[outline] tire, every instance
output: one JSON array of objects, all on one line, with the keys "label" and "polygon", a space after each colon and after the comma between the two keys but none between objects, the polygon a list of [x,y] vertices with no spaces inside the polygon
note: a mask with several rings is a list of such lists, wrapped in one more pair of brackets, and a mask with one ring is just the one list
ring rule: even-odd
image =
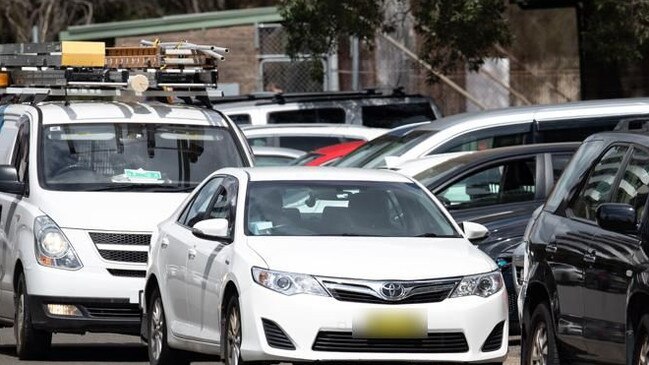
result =
[{"label": "tire", "polygon": [[649,315],[643,315],[639,323],[636,328],[636,339],[634,347],[633,362],[634,365],[639,364],[649,364]]},{"label": "tire", "polygon": [[21,273],[18,279],[18,286],[14,298],[14,302],[16,310],[14,317],[14,335],[16,338],[16,354],[20,360],[39,360],[44,358],[52,345],[52,334],[51,332],[34,329],[32,322],[31,305],[27,291],[27,285],[25,281],[25,276]]},{"label": "tire", "polygon": [[156,287],[151,295],[149,302],[147,321],[149,333],[148,346],[147,344],[149,361],[151,365],[189,365],[190,361],[189,354],[183,351],[171,348],[168,344],[166,316],[164,310],[161,296],[159,291]]},{"label": "tire", "polygon": [[222,360],[225,365],[243,365],[247,364],[241,359],[241,342],[242,338],[241,321],[241,314],[237,295],[233,295],[229,300],[226,309],[223,330],[222,342],[225,346],[223,352],[224,355]]},{"label": "tire", "polygon": [[534,310],[531,320],[531,330],[526,339],[525,343],[523,344],[524,354],[522,365],[559,365],[560,363],[558,350],[556,340],[556,334],[549,308],[547,303],[540,303]]}]

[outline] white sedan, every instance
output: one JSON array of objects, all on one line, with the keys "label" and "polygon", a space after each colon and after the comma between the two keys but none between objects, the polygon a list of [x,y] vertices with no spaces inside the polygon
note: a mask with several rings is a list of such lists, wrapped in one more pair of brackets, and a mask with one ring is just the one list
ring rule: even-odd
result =
[{"label": "white sedan", "polygon": [[148,338],[150,364],[188,364],[188,351],[219,355],[227,365],[253,361],[434,361],[500,363],[507,357],[508,321],[507,295],[497,265],[469,241],[482,238],[488,233],[483,226],[465,221],[462,231],[432,194],[412,179],[390,171],[325,168],[286,167],[270,168],[221,169],[205,180],[171,217],[160,224],[152,240],[144,298],[143,338]]}]

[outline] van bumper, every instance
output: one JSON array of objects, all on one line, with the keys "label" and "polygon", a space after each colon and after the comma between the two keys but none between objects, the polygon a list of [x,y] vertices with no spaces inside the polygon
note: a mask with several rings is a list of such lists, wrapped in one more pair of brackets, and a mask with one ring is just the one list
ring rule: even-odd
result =
[{"label": "van bumper", "polygon": [[[71,333],[82,334],[88,332],[100,332],[138,335],[140,331],[141,313],[138,304],[132,304],[128,298],[91,298],[38,296],[28,295],[28,299],[33,328],[56,333]],[[52,314],[48,309],[48,304],[55,304],[75,306],[80,312],[74,316]]]}]

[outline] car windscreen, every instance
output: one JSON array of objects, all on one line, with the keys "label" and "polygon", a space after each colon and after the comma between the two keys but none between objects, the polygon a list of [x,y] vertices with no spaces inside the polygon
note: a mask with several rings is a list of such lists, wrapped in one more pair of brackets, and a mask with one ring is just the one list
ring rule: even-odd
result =
[{"label": "car windscreen", "polygon": [[396,237],[460,237],[442,211],[425,191],[414,183],[384,182],[329,181],[261,181],[249,183],[245,211],[245,230],[247,235],[258,236],[373,236]]},{"label": "car windscreen", "polygon": [[376,168],[387,166],[386,157],[391,156],[401,156],[415,146],[435,134],[438,131],[430,130],[414,130],[404,135],[385,134],[366,143],[338,161],[334,166],[343,167],[353,167]]},{"label": "car windscreen", "polygon": [[187,191],[198,185],[202,180],[214,171],[223,167],[237,167],[245,165],[242,153],[229,129],[215,126],[141,123],[94,123],[88,124],[45,125],[41,129],[39,174],[43,187],[54,190],[78,191]]}]

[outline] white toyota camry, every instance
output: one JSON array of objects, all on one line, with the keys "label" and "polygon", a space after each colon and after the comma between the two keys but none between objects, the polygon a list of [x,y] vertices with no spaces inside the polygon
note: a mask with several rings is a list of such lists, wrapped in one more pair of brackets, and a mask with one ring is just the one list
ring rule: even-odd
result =
[{"label": "white toyota camry", "polygon": [[146,287],[141,299],[144,311],[143,337],[148,339],[150,364],[187,364],[189,351],[220,355],[226,364],[243,364],[249,361],[433,361],[501,363],[507,356],[508,321],[507,296],[498,266],[470,242],[486,236],[484,226],[466,222],[458,227],[434,196],[412,179],[389,171],[325,168],[286,167],[266,168],[221,169],[205,180],[172,216],[161,224],[152,239]]}]

